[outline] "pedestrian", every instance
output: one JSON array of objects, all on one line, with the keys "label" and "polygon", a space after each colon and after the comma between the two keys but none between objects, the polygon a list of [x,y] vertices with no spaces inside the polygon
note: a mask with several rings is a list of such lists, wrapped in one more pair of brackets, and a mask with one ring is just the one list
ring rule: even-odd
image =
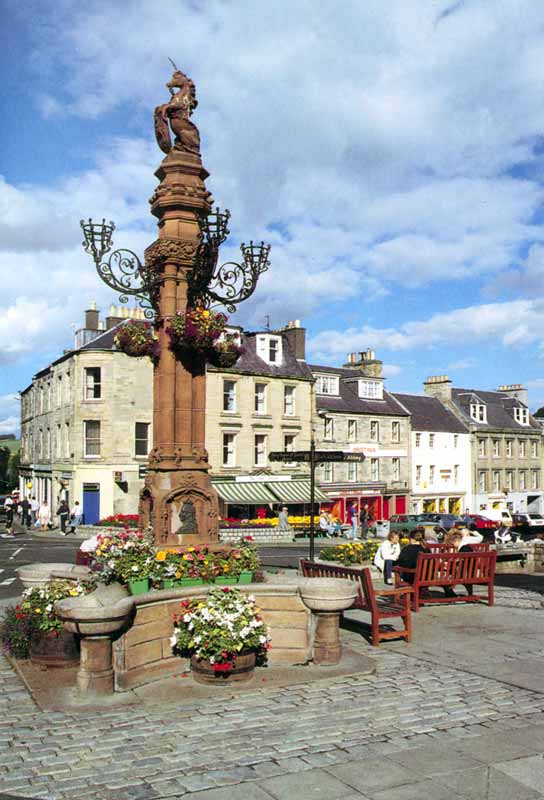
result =
[{"label": "pedestrian", "polygon": [[277,525],[278,530],[291,532],[292,528],[289,522],[288,517],[288,508],[285,506],[281,508],[281,509],[278,515],[278,527]]},{"label": "pedestrian", "polygon": [[4,510],[6,514],[6,522],[7,536],[14,536],[13,524],[14,508],[15,510],[14,501],[11,496],[7,496],[4,503]]},{"label": "pedestrian", "polygon": [[61,535],[67,535],[66,527],[69,519],[70,514],[70,510],[67,502],[64,498],[60,504],[57,510],[57,515],[59,518],[61,533]]},{"label": "pedestrian", "polygon": [[26,527],[30,529],[30,522],[31,518],[30,513],[30,503],[26,495],[21,502],[21,524]]},{"label": "pedestrian", "polygon": [[35,526],[38,517],[38,513],[40,505],[35,496],[32,496],[30,503],[31,522],[32,526]]},{"label": "pedestrian", "polygon": [[400,553],[399,536],[398,532],[390,532],[387,539],[381,544],[376,552],[374,559],[374,564],[379,570],[383,572],[384,582],[389,585],[393,584],[392,577],[392,572],[393,564],[399,557]]},{"label": "pedestrian", "polygon": [[71,526],[71,532],[74,533],[77,527],[81,525],[82,519],[82,510],[78,500],[76,500],[70,512]]},{"label": "pedestrian", "polygon": [[359,518],[361,529],[361,540],[365,540],[368,535],[368,529],[371,519],[368,504],[364,504],[362,508],[360,513]]},{"label": "pedestrian", "polygon": [[320,514],[319,525],[320,529],[328,538],[332,538],[333,535],[334,525],[330,516],[324,509]]},{"label": "pedestrian", "polygon": [[352,540],[356,540],[358,517],[357,506],[354,501],[349,507],[348,512],[348,520],[350,524],[351,528],[351,536],[348,532],[348,537]]},{"label": "pedestrian", "polygon": [[[401,549],[397,562],[398,567],[404,567],[411,570],[415,570],[419,553],[427,551],[424,545],[424,535],[422,531],[415,529],[409,532],[409,544]],[[412,584],[415,576],[412,572],[401,572],[400,576],[403,581]]]},{"label": "pedestrian", "polygon": [[51,510],[46,500],[43,500],[39,508],[38,515],[38,519],[40,530],[47,529],[51,528]]}]

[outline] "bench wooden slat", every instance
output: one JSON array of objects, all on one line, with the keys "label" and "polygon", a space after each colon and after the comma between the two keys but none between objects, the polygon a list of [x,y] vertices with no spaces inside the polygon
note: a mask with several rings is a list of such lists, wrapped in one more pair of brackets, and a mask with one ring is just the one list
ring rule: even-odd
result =
[{"label": "bench wooden slat", "polygon": [[[411,641],[411,608],[410,599],[412,592],[412,588],[407,586],[386,590],[376,590],[373,584],[370,569],[366,568],[358,570],[348,567],[317,563],[304,559],[300,559],[300,570],[305,577],[345,578],[358,583],[358,594],[351,607],[369,612],[371,616],[372,635],[371,640],[373,646],[378,646],[381,640],[396,638],[402,638]],[[388,631],[380,630],[380,619],[399,618],[403,620],[404,626],[402,630]]]},{"label": "bench wooden slat", "polygon": [[[413,610],[417,612],[422,604],[446,602],[474,602],[486,599],[490,606],[494,604],[494,582],[497,553],[489,549],[488,544],[472,545],[474,550],[470,552],[449,551],[447,548],[435,549],[431,552],[422,552],[418,554],[416,566],[414,570],[397,566],[393,568],[396,586],[404,585],[402,575],[413,576],[413,583],[410,583],[414,590],[412,598]],[[421,590],[433,587],[452,587],[460,584],[464,585],[468,595],[432,597],[426,593],[423,597]],[[483,585],[488,587],[487,595],[474,595],[473,585]]]}]

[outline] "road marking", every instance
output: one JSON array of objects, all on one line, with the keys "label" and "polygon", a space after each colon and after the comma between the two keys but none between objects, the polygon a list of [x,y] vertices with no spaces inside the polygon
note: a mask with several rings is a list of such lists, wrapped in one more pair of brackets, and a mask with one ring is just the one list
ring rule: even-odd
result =
[{"label": "road marking", "polygon": [[21,547],[14,551],[9,560],[12,560],[24,549]]},{"label": "road marking", "polygon": [[9,578],[5,580],[0,583],[0,586],[8,586],[13,583],[16,579],[14,576],[13,578]]}]

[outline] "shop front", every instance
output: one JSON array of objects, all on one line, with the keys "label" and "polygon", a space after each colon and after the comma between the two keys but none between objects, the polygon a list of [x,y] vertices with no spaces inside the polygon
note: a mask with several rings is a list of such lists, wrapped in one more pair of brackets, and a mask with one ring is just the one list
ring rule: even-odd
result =
[{"label": "shop front", "polygon": [[[212,483],[219,496],[221,517],[228,519],[249,519],[275,517],[282,506],[286,506],[290,515],[304,516],[311,513],[310,477],[261,475],[244,475],[233,478],[212,478]],[[329,501],[327,497],[316,483],[314,493],[315,504],[314,513],[319,513],[319,504]]]},{"label": "shop front", "polygon": [[423,513],[460,514],[464,511],[464,495],[457,494],[453,495],[442,494],[438,495],[431,495],[427,494],[423,496],[412,496],[412,513]]},{"label": "shop front", "polygon": [[407,492],[390,491],[386,484],[374,484],[370,487],[363,485],[355,488],[351,485],[336,485],[332,487],[322,485],[322,489],[328,496],[328,505],[321,504],[342,522],[348,522],[348,509],[355,503],[358,516],[363,508],[367,505],[369,516],[373,520],[388,520],[392,514],[399,514],[406,513],[407,505]]}]

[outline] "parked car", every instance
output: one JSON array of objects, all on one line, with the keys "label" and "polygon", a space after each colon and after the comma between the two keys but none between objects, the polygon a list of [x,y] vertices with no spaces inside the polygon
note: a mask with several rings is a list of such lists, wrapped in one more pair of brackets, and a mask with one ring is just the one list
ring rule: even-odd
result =
[{"label": "parked car", "polygon": [[440,526],[446,530],[449,530],[459,523],[463,524],[463,519],[459,516],[455,514],[440,513],[438,514],[430,515],[434,524]]},{"label": "parked car", "polygon": [[474,524],[478,530],[492,530],[496,528],[497,524],[495,521],[488,518],[484,516],[476,514],[466,514],[461,516],[463,521],[467,526]]},{"label": "parked car", "polygon": [[544,527],[544,518],[542,515],[534,513],[517,513],[512,516],[513,521],[512,526],[516,528],[537,528]]},{"label": "parked car", "polygon": [[421,514],[394,514],[390,516],[389,525],[389,530],[392,532],[399,532],[404,529],[413,529],[422,523]]}]

